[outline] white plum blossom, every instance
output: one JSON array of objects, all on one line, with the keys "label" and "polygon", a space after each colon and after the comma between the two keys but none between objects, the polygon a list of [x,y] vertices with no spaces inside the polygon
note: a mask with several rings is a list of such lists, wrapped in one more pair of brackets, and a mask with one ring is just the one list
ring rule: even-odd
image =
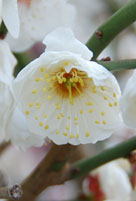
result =
[{"label": "white plum blossom", "polygon": [[83,182],[83,191],[88,197],[91,193],[95,198],[96,196],[96,201],[98,197],[99,199],[97,200],[112,201],[122,201],[122,200],[126,201],[130,201],[131,199],[132,194],[133,190],[131,184],[131,183],[129,176],[130,172],[131,174],[131,169],[130,165],[128,161],[124,159],[120,159],[120,160],[113,161],[98,168],[89,175]]},{"label": "white plum blossom", "polygon": [[99,177],[101,186],[105,194],[107,199],[110,200],[123,201],[121,200],[130,201],[132,190],[132,188],[129,177],[127,173],[124,169],[119,166],[118,162],[110,162],[110,163],[105,165],[98,169]]},{"label": "white plum blossom", "polygon": [[39,41],[42,41],[46,34],[47,34],[59,26],[72,26],[75,16],[75,9],[73,5],[69,4],[67,0],[20,0],[18,1],[18,5],[20,20],[20,32],[19,37],[15,40],[9,33],[7,36],[6,40],[10,45],[11,49],[17,52],[23,51],[29,48],[35,43]]},{"label": "white plum blossom", "polygon": [[0,41],[0,138],[2,141],[5,135],[5,130],[7,126],[8,118],[9,120],[10,116],[12,113],[14,102],[14,98],[12,93],[12,89],[11,85],[13,80],[13,71],[14,67],[16,64],[16,60],[14,56],[12,54],[7,43],[1,40]]},{"label": "white plum blossom", "polygon": [[120,102],[120,106],[122,114],[124,121],[129,127],[136,128],[136,89],[135,85],[136,77],[136,72],[135,70],[132,76],[131,76],[126,84],[125,89],[124,89],[122,97]]},{"label": "white plum blossom", "polygon": [[102,66],[93,61],[90,60],[93,54],[87,47],[76,39],[70,29],[66,28],[59,28],[46,36],[44,42],[47,47],[45,52],[40,57],[29,64],[20,72],[15,80],[14,87],[15,94],[20,110],[26,115],[28,127],[30,131],[42,136],[47,137],[57,144],[64,144],[69,143],[75,145],[82,143],[82,144],[91,143],[95,143],[100,140],[103,140],[109,137],[120,122],[120,115],[118,103],[120,96],[120,88],[114,76]]},{"label": "white plum blossom", "polygon": [[17,0],[0,0],[0,25],[2,21],[3,20],[8,30],[13,37],[16,38],[19,36],[20,21],[19,20],[18,9]]}]

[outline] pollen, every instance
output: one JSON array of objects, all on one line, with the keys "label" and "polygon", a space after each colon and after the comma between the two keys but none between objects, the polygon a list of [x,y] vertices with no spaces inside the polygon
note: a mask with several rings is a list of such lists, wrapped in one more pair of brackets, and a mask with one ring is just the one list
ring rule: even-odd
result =
[{"label": "pollen", "polygon": [[59,130],[56,130],[56,134],[59,134]]},{"label": "pollen", "polygon": [[68,133],[66,132],[63,133],[64,136],[68,136]]},{"label": "pollen", "polygon": [[77,121],[78,119],[78,117],[75,117],[74,120]]},{"label": "pollen", "polygon": [[103,92],[105,90],[104,86],[102,86],[100,87]]},{"label": "pollen", "polygon": [[65,60],[64,65],[68,65],[69,63],[70,62],[66,61]]},{"label": "pollen", "polygon": [[70,134],[69,137],[71,139],[73,139],[74,135],[72,134]]},{"label": "pollen", "polygon": [[48,95],[48,100],[51,100],[52,98],[52,96]]},{"label": "pollen", "polygon": [[90,108],[89,113],[93,113],[93,110],[91,109]]},{"label": "pollen", "polygon": [[104,116],[105,114],[105,112],[101,112],[101,115]]},{"label": "pollen", "polygon": [[112,107],[112,103],[109,103],[109,107]]},{"label": "pollen", "polygon": [[57,102],[56,105],[56,109],[58,109],[59,111],[60,107],[60,106]]},{"label": "pollen", "polygon": [[80,114],[83,114],[83,110],[80,110]]},{"label": "pollen", "polygon": [[118,105],[117,102],[114,102],[114,106],[117,106]]},{"label": "pollen", "polygon": [[26,110],[25,113],[27,115],[31,114],[30,113],[30,111]]},{"label": "pollen", "polygon": [[101,124],[99,123],[101,122],[96,120],[95,123],[97,124]]},{"label": "pollen", "polygon": [[35,120],[38,120],[38,116],[35,116]]},{"label": "pollen", "polygon": [[76,138],[78,139],[79,138],[79,134],[76,134]]},{"label": "pollen", "polygon": [[102,122],[105,126],[107,123],[104,119]]},{"label": "pollen", "polygon": [[41,80],[39,78],[35,78],[35,81],[38,82]]},{"label": "pollen", "polygon": [[91,136],[89,135],[91,134],[87,131],[85,135],[87,137]]},{"label": "pollen", "polygon": [[37,89],[33,89],[35,90],[32,90],[32,94],[36,94],[38,90]]},{"label": "pollen", "polygon": [[44,129],[48,129],[49,127],[47,124],[44,128]]},{"label": "pollen", "polygon": [[64,117],[63,113],[60,113],[60,116],[63,117]]},{"label": "pollen", "polygon": [[45,86],[43,89],[43,92],[47,92],[47,88]]},{"label": "pollen", "polygon": [[42,66],[40,69],[41,72],[44,72],[44,68]]},{"label": "pollen", "polygon": [[75,121],[74,125],[78,125],[77,121],[76,123]]},{"label": "pollen", "polygon": [[105,96],[104,95],[104,100],[108,100],[109,99]]},{"label": "pollen", "polygon": [[94,104],[91,102],[92,101],[86,103],[87,106],[92,106]]},{"label": "pollen", "polygon": [[40,125],[41,128],[43,126],[43,122],[40,122],[39,126]]},{"label": "pollen", "polygon": [[40,103],[36,103],[36,108],[39,109],[40,107]]},{"label": "pollen", "polygon": [[47,79],[49,78],[49,74],[46,73],[45,76],[46,80]]},{"label": "pollen", "polygon": [[31,103],[33,102],[29,103],[29,107],[33,107],[33,103]]},{"label": "pollen", "polygon": [[69,121],[71,118],[69,115],[68,117]]},{"label": "pollen", "polygon": [[67,125],[66,128],[66,130],[69,130],[70,126]]},{"label": "pollen", "polygon": [[41,77],[39,78],[42,83],[44,81],[43,77]]},{"label": "pollen", "polygon": [[57,119],[60,119],[61,118],[60,115],[57,115]]},{"label": "pollen", "polygon": [[47,114],[44,114],[43,117],[46,118],[47,118]]},{"label": "pollen", "polygon": [[116,93],[113,93],[113,97],[115,98],[117,96]]}]

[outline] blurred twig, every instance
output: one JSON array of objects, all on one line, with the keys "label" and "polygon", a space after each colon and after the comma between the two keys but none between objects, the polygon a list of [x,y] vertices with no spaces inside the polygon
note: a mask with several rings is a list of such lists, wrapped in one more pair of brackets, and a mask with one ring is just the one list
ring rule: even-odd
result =
[{"label": "blurred twig", "polygon": [[97,61],[97,63],[98,63],[105,67],[110,71],[115,71],[129,69],[136,69],[136,59],[134,59],[128,60],[130,59],[126,60],[114,61]]},{"label": "blurred twig", "polygon": [[[130,153],[134,150],[136,149],[136,137],[133,137],[127,141],[117,145],[112,148],[107,149],[102,152],[99,154],[91,158],[84,160],[79,161],[73,165],[73,167],[70,172],[70,179],[74,179],[81,176],[88,174],[88,173],[96,168],[100,167],[100,166],[105,164],[106,163],[116,159],[130,156]],[[74,169],[78,169],[78,172],[75,173]]]},{"label": "blurred twig", "polygon": [[0,144],[0,155],[10,146],[10,142],[4,142]]},{"label": "blurred twig", "polygon": [[101,26],[98,29],[89,40],[86,45],[88,46],[88,48],[92,50],[94,54],[93,59],[94,61],[97,57],[110,42],[123,30],[131,24],[136,20],[136,0],[131,0],[130,2],[120,9],[113,15],[110,17],[108,21],[107,21]]}]

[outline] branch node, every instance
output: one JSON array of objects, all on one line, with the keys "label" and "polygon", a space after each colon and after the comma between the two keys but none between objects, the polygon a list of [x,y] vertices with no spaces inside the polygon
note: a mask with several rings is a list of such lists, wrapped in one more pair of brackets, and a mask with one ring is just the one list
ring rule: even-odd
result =
[{"label": "branch node", "polygon": [[22,195],[23,194],[22,189],[20,185],[17,184],[15,185],[8,189],[10,190],[8,191],[11,198],[15,199],[13,200],[18,200]]},{"label": "branch node", "polygon": [[102,31],[98,30],[95,32],[96,38],[100,39],[104,36],[103,35]]}]

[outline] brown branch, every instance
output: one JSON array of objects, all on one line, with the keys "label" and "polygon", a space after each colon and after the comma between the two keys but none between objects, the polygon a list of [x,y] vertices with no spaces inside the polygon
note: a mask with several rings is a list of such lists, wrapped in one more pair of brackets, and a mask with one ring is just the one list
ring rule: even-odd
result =
[{"label": "brown branch", "polygon": [[61,184],[68,179],[66,173],[67,167],[67,163],[70,161],[75,161],[79,159],[83,156],[81,153],[78,156],[78,152],[80,148],[80,146],[73,146],[68,144],[66,145],[57,145],[53,144],[52,147],[47,155],[41,162],[38,166],[24,182],[23,182],[22,186],[23,192],[23,196],[18,200],[23,201],[34,201],[39,194],[48,187],[48,186]]}]

